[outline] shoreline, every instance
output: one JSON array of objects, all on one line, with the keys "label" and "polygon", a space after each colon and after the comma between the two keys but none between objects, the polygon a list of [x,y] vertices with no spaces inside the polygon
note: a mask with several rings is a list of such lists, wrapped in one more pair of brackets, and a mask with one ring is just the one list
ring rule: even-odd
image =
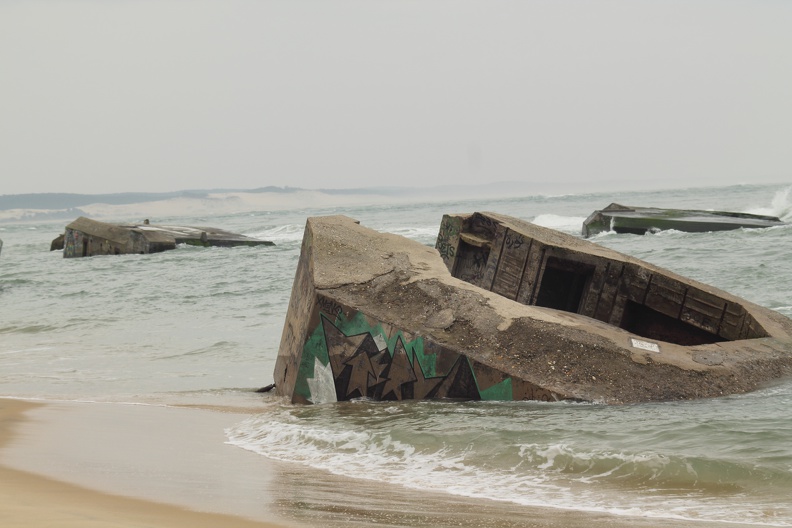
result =
[{"label": "shoreline", "polygon": [[725,523],[608,515],[603,513],[520,506],[512,503],[474,499],[448,494],[418,491],[367,480],[342,477],[295,464],[281,463],[225,443],[225,428],[249,416],[258,409],[230,410],[207,406],[193,407],[109,403],[45,402],[0,398],[0,525],[21,528],[39,527],[74,528],[108,527],[197,528],[221,526],[229,528],[254,528],[380,526],[394,527],[559,528],[640,528],[725,527]]},{"label": "shoreline", "polygon": [[26,414],[51,404],[0,398],[0,524],[7,527],[30,528],[42,526],[50,526],[60,528],[128,528],[144,526],[154,528],[213,528],[219,526],[231,528],[284,528],[293,525],[283,522],[268,522],[219,513],[195,511],[165,502],[155,502],[134,497],[102,492],[65,481],[12,467],[8,464],[6,450],[9,444],[20,441],[19,427],[30,421]]}]

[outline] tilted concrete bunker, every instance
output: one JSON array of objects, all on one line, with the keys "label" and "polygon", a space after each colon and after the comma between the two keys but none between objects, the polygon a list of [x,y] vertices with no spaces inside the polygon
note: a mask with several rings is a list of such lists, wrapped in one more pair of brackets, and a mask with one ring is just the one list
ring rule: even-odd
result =
[{"label": "tilted concrete bunker", "polygon": [[776,312],[606,248],[510,217],[487,212],[443,217],[435,249],[400,236],[373,231],[344,216],[308,218],[274,374],[276,392],[298,403],[319,403],[363,397],[390,400],[435,398],[517,400],[569,400],[622,403],[707,397],[750,391],[763,383],[792,374],[792,321]]},{"label": "tilted concrete bunker", "polygon": [[595,211],[584,220],[582,228],[582,236],[589,237],[602,232],[612,231],[622,234],[644,234],[671,229],[688,232],[704,232],[775,227],[788,225],[777,217],[738,212],[657,208],[651,207],[635,207],[612,203],[605,208]]},{"label": "tilted concrete bunker", "polygon": [[470,215],[447,215],[443,218],[436,247],[453,276],[521,303],[562,310],[590,317],[647,338],[684,345],[693,345],[768,337],[768,333],[752,314],[760,307],[746,308],[747,301],[603,247],[517,219],[490,213],[477,213]]},{"label": "tilted concrete bunker", "polygon": [[84,217],[80,217],[66,226],[65,233],[52,241],[51,250],[62,249],[64,258],[69,258],[102,255],[135,254],[155,253],[173,249],[179,244],[228,247],[241,246],[274,245],[271,241],[260,240],[215,228],[150,224],[146,221],[138,224],[117,224],[102,222]]}]

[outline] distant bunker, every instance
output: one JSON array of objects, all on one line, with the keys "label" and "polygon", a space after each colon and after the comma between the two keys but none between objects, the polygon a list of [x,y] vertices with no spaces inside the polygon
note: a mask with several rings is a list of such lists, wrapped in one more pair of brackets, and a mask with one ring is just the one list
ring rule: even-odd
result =
[{"label": "distant bunker", "polygon": [[617,404],[712,397],[745,392],[792,374],[792,321],[776,312],[599,245],[507,216],[490,213],[444,215],[434,249],[398,235],[376,232],[345,216],[309,217],[274,372],[275,391],[296,403],[321,403],[362,398],[381,400],[425,399],[583,401]]},{"label": "distant bunker", "polygon": [[672,229],[685,232],[708,232],[755,228],[763,228],[788,225],[777,217],[738,212],[637,207],[628,206],[612,203],[604,209],[595,211],[583,222],[582,233],[585,238],[599,233],[611,231],[621,234],[643,234]]},{"label": "distant bunker", "polygon": [[178,243],[198,246],[216,246],[223,247],[273,245],[273,242],[256,239],[215,228],[161,225],[153,225],[146,222],[139,224],[116,224],[101,222],[80,216],[66,227],[65,233],[52,241],[51,250],[62,249],[64,258],[81,257],[100,255],[141,254],[154,253],[175,249]]}]

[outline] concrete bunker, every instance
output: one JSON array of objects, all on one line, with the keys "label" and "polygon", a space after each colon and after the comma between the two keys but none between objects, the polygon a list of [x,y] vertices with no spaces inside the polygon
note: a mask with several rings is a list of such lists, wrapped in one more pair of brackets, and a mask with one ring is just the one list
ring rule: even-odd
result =
[{"label": "concrete bunker", "polygon": [[513,218],[487,213],[475,213],[467,215],[444,215],[437,247],[453,276],[522,303],[584,315],[612,325],[649,339],[655,339],[686,346],[767,337],[767,333],[743,306],[695,285],[687,279],[665,272],[655,272],[633,260],[596,250],[597,246],[576,244],[572,238],[561,238],[558,233]]},{"label": "concrete bunker", "polygon": [[616,203],[612,203],[605,208],[593,212],[583,222],[582,231],[583,237],[590,237],[602,232],[613,231],[620,234],[636,234],[641,235],[669,229],[688,232],[704,232],[773,227],[788,225],[777,217],[765,215],[726,211],[671,209],[627,206]]},{"label": "concrete bunker", "polygon": [[361,398],[380,400],[412,399],[586,401],[624,403],[712,397],[749,391],[768,381],[792,375],[792,320],[777,312],[588,241],[503,215],[477,213],[443,216],[435,249],[401,236],[369,230],[347,216],[308,218],[273,376],[275,392],[295,403],[324,403]]},{"label": "concrete bunker", "polygon": [[214,246],[224,247],[273,245],[273,242],[253,238],[212,227],[199,227],[150,224],[148,220],[138,224],[116,224],[97,221],[83,217],[79,217],[66,226],[65,232],[52,241],[50,250],[62,249],[64,258],[69,258],[102,255],[141,254],[156,253],[173,249],[179,244],[209,247]]}]

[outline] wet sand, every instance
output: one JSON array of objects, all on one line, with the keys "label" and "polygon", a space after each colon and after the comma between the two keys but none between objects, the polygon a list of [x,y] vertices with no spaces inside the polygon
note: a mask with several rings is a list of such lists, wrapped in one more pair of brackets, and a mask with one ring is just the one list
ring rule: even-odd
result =
[{"label": "wet sand", "polygon": [[[59,410],[60,404],[48,406],[17,400],[0,399],[0,526],[6,527],[111,528],[149,527],[154,528],[222,527],[235,528],[270,528],[291,526],[284,522],[267,522],[261,519],[246,519],[241,517],[177,505],[179,501],[164,494],[159,497],[161,501],[145,500],[145,494],[114,494],[124,486],[107,486],[109,493],[72,483],[84,479],[90,470],[83,471],[69,464],[60,464],[54,459],[62,454],[59,450],[35,451],[42,444],[32,441],[32,449],[15,450],[13,446],[29,438],[30,432],[23,427],[34,421],[41,417],[35,413],[46,409]],[[82,446],[83,457],[77,463],[83,464],[99,446],[93,442]],[[126,476],[114,472],[110,466],[103,470],[109,480],[123,481]],[[25,453],[37,455],[37,464],[26,464]],[[127,444],[114,446],[120,451],[129,449],[134,457],[135,446]],[[40,423],[32,425],[48,428],[53,434],[52,424]],[[82,430],[86,424],[73,423],[74,430]],[[61,474],[67,467],[76,472],[68,475]],[[51,437],[51,443],[57,444],[62,436]],[[10,465],[28,468],[34,471],[20,470]],[[9,451],[18,455],[9,457]],[[76,413],[66,413],[76,417]]]},{"label": "wet sand", "polygon": [[[0,399],[0,527],[112,527],[193,528],[221,526],[231,528],[305,526],[449,527],[512,528],[688,527],[690,522],[535,508],[382,485],[371,481],[343,478],[293,464],[278,463],[225,443],[224,429],[249,416],[242,411],[101,403],[33,403],[25,401]],[[700,522],[692,525],[703,528],[723,524]]]}]

